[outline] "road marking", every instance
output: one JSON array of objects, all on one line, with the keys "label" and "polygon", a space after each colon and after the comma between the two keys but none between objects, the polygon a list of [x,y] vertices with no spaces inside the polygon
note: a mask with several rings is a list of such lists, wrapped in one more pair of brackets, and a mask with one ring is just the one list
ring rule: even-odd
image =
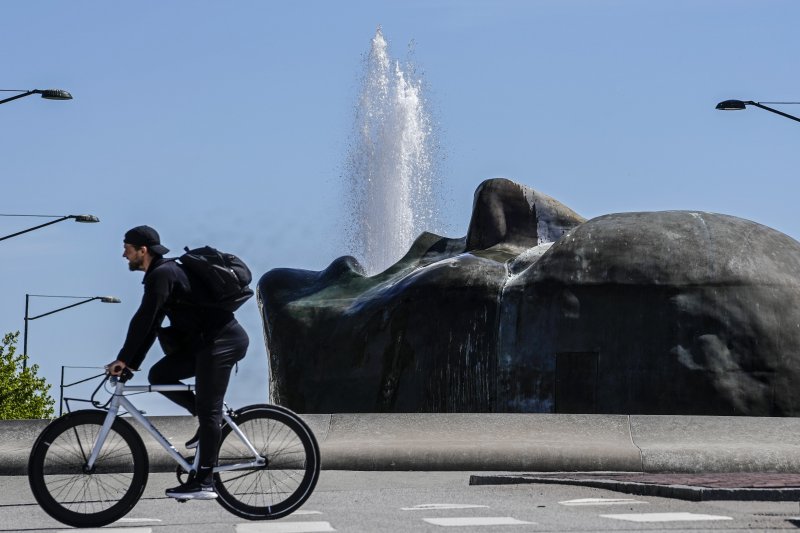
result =
[{"label": "road marking", "polygon": [[330,532],[337,531],[327,522],[276,522],[272,523],[260,523],[252,524],[248,523],[236,525],[236,533],[303,533]]},{"label": "road marking", "polygon": [[[124,527],[122,528],[102,528],[81,529],[82,533],[152,533],[152,528],[146,527]],[[69,530],[60,530],[55,533],[74,533],[76,529],[71,529]]]},{"label": "road marking", "polygon": [[521,525],[536,524],[533,522],[520,521],[511,517],[452,517],[448,518],[425,518],[424,521],[434,525],[452,527],[475,526],[515,525]]},{"label": "road marking", "polygon": [[464,504],[431,503],[433,504],[422,504],[411,507],[404,507],[400,509],[406,511],[427,510],[437,510],[458,509],[481,508],[490,508],[486,505]]},{"label": "road marking", "polygon": [[291,516],[306,515],[317,515],[324,514],[320,511],[310,510],[299,510],[291,513]]},{"label": "road marking", "polygon": [[725,520],[732,520],[731,517],[715,515],[698,514],[685,512],[679,512],[675,513],[652,513],[630,514],[599,515],[606,518],[636,522],[660,522],[683,521],[702,521]]},{"label": "road marking", "polygon": [[161,519],[149,518],[122,518],[117,521],[120,522],[159,522],[163,521]]},{"label": "road marking", "polygon": [[616,505],[639,504],[648,504],[648,502],[640,501],[634,499],[608,498],[586,498],[584,499],[577,499],[558,502],[560,504],[566,506],[595,506]]}]

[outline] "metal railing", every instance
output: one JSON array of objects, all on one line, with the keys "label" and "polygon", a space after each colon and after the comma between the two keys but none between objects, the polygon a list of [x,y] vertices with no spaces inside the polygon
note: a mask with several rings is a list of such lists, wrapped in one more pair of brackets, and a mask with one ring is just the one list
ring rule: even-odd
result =
[{"label": "metal railing", "polygon": [[[72,387],[95,379],[106,374],[104,367],[88,366],[68,366],[62,365],[61,368],[60,391],[59,398],[59,416],[62,416],[64,404],[67,408],[67,412],[71,412],[69,401],[79,402],[93,403],[93,399],[64,397],[64,390],[70,387]],[[83,369],[100,370],[101,372],[90,377],[86,378],[70,383],[65,384],[65,369]]]}]

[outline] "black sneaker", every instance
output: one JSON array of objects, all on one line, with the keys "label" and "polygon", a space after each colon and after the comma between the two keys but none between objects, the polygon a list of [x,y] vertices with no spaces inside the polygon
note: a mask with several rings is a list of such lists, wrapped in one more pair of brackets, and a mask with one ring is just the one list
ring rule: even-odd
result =
[{"label": "black sneaker", "polygon": [[192,499],[205,500],[217,498],[217,494],[214,489],[212,481],[205,482],[201,482],[195,479],[190,479],[185,483],[177,487],[171,488],[166,490],[166,496],[181,500],[187,500]]},{"label": "black sneaker", "polygon": [[199,428],[198,428],[193,437],[190,438],[185,444],[185,448],[188,449],[193,449],[197,447],[199,442]]}]

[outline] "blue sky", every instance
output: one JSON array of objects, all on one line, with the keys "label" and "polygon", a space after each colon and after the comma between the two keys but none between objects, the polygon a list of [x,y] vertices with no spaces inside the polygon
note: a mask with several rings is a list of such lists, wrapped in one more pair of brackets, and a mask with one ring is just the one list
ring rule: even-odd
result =
[{"label": "blue sky", "polygon": [[[411,41],[445,156],[440,178],[448,197],[441,209],[451,237],[466,234],[474,188],[485,179],[502,175],[551,195],[586,217],[621,211],[685,209],[721,212],[754,220],[799,238],[800,226],[794,205],[800,124],[758,109],[736,112],[715,111],[715,103],[730,98],[764,101],[800,101],[800,75],[796,67],[800,3],[787,1],[488,1],[448,0],[300,2],[17,2],[4,5],[0,34],[4,56],[1,89],[64,88],[75,97],[67,103],[29,97],[0,106],[0,172],[3,213],[94,214],[103,222],[89,225],[66,222],[0,243],[3,267],[0,331],[22,330],[25,294],[116,295],[124,301],[119,305],[92,303],[31,322],[29,353],[50,383],[58,384],[61,365],[102,365],[115,357],[141,295],[140,273],[129,273],[121,256],[123,232],[140,223],[154,226],[171,249],[208,244],[239,253],[259,276],[274,267],[323,268],[344,251],[339,223],[344,217],[342,176],[362,63],[377,25],[381,25],[393,56],[402,60]],[[266,356],[256,304],[251,302],[238,313],[251,338],[251,349],[228,396],[235,405],[264,401],[267,384]],[[0,217],[0,234],[12,233],[37,221]],[[71,302],[33,299],[32,316]],[[156,398],[142,402],[151,413],[179,412]],[[160,357],[154,349],[144,364],[146,369]],[[800,106],[784,106],[784,111],[800,115]]]}]

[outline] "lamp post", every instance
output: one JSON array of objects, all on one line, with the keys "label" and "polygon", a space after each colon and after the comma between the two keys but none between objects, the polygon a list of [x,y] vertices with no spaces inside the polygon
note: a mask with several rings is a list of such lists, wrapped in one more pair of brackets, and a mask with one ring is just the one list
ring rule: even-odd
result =
[{"label": "lamp post", "polygon": [[[119,298],[111,296],[95,296],[91,297],[81,296],[60,296],[32,294],[26,294],[24,324],[24,332],[23,353],[26,357],[23,361],[23,370],[27,368],[28,342],[28,325],[30,321],[45,317],[53,314],[62,311],[81,305],[97,300],[103,303],[122,303]],[[81,299],[81,301],[49,311],[45,313],[34,316],[29,316],[29,303],[31,297],[54,298],[64,298]]]},{"label": "lamp post", "polygon": [[800,102],[759,102],[735,100],[727,100],[716,104],[716,110],[744,110],[748,104],[771,112],[799,122],[800,122],[800,118],[769,107],[763,104],[800,104]]},{"label": "lamp post", "polygon": [[39,94],[42,98],[52,100],[71,100],[72,96],[68,91],[57,89],[37,90],[39,89],[29,90],[20,90],[0,89],[0,92],[16,92],[21,93],[2,100],[0,100],[0,104],[6,103],[18,99],[35,94]]},{"label": "lamp post", "polygon": [[4,240],[54,224],[66,220],[71,219],[81,223],[95,223],[100,222],[99,218],[93,215],[68,215],[64,216],[52,215],[24,215],[0,214],[0,216],[4,216],[9,217],[13,216],[26,217],[53,218],[56,219],[15,233],[0,237],[0,241]]}]

